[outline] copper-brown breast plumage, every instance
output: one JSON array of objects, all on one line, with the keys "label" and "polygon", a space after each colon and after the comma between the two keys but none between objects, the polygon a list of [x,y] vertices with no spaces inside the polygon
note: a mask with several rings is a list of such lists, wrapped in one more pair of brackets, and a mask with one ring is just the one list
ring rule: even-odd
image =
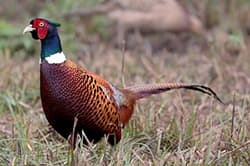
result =
[{"label": "copper-brown breast plumage", "polygon": [[45,62],[41,64],[41,95],[44,111],[49,122],[62,136],[66,138],[69,136],[73,129],[74,117],[78,117],[78,122],[76,128],[81,135],[81,130],[83,129],[88,138],[92,141],[97,142],[105,134],[111,134],[120,133],[119,109],[112,95],[112,89],[109,89],[108,83],[100,78],[67,60],[65,63],[59,64],[49,64]]}]

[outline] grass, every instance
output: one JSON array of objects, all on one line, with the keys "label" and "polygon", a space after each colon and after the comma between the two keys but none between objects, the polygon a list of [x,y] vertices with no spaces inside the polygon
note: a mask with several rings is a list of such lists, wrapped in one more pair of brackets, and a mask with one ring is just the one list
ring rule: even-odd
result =
[{"label": "grass", "polygon": [[[50,165],[65,165],[71,161],[78,164],[97,165],[103,164],[110,165],[162,165],[199,164],[203,165],[218,164],[226,165],[233,164],[247,165],[249,161],[249,96],[246,94],[235,93],[235,103],[234,132],[231,138],[232,100],[232,93],[231,93],[220,88],[221,86],[230,89],[227,85],[218,85],[225,84],[224,80],[217,79],[211,85],[229,105],[224,106],[216,102],[212,99],[199,94],[181,91],[161,95],[157,97],[151,97],[140,102],[137,107],[134,116],[123,132],[123,137],[120,143],[114,147],[109,146],[105,140],[95,145],[87,147],[84,146],[75,150],[71,156],[68,144],[53,131],[49,133],[49,128],[41,108],[39,94],[39,74],[38,57],[20,60],[15,60],[15,57],[1,60],[1,100],[0,145],[1,149],[0,162],[4,165],[37,165],[41,164]],[[151,73],[147,71],[139,61],[141,57],[135,57],[132,52],[127,52],[125,60],[125,74],[127,78],[126,83],[136,82],[140,83],[159,79],[159,81],[165,80],[165,74],[171,73],[166,80],[173,81],[181,73],[181,79],[185,81],[189,81],[188,70],[189,66],[184,66],[184,70],[177,67],[166,67],[165,62],[161,59],[166,59],[166,57],[151,57],[153,62],[159,64],[156,70],[167,71],[154,78]],[[114,62],[121,62],[121,57],[115,54],[113,50],[107,50],[104,60],[100,66],[95,66],[95,59],[100,55],[96,55],[92,58],[86,58],[86,62],[78,62],[89,64],[92,71],[102,71],[99,73],[118,85],[120,81],[119,77],[109,77],[112,72],[106,65],[119,71],[121,66],[118,64],[108,64],[110,58],[114,58]],[[199,58],[200,55],[185,55],[192,57],[182,60],[174,59],[173,65],[179,61],[188,61],[192,64],[192,59]],[[195,82],[202,80],[202,76],[194,77]],[[127,65],[133,66],[133,72],[128,70]],[[224,66],[215,66],[224,71]],[[134,65],[137,61],[139,65]],[[177,68],[181,71],[174,70]],[[183,72],[186,68],[187,72]]]},{"label": "grass", "polygon": [[[227,105],[224,106],[206,96],[191,91],[175,91],[141,100],[137,105],[133,116],[129,123],[123,130],[121,143],[113,147],[109,146],[105,138],[98,144],[87,146],[82,145],[72,152],[68,143],[49,127],[41,107],[39,87],[39,67],[38,63],[39,57],[39,42],[34,42],[26,46],[20,42],[33,40],[28,36],[15,35],[21,41],[17,44],[11,45],[14,36],[4,37],[10,44],[1,47],[0,58],[0,165],[140,165],[250,165],[250,159],[250,91],[249,38],[240,27],[234,27],[239,33],[232,33],[226,44],[217,37],[216,31],[210,31],[216,37],[205,47],[201,44],[193,42],[197,38],[193,38],[186,44],[190,47],[185,52],[169,52],[163,49],[154,53],[143,50],[125,50],[124,69],[121,73],[123,49],[115,48],[110,44],[95,40],[88,45],[86,41],[80,42],[76,38],[85,38],[74,33],[74,27],[64,28],[64,23],[60,31],[63,45],[66,54],[77,63],[100,75],[114,84],[120,86],[143,83],[166,82],[181,82],[206,84],[213,88]],[[223,31],[222,23],[214,28]],[[43,12],[48,15],[49,11]],[[72,41],[79,44],[74,45]],[[23,23],[24,27],[27,21]]]}]

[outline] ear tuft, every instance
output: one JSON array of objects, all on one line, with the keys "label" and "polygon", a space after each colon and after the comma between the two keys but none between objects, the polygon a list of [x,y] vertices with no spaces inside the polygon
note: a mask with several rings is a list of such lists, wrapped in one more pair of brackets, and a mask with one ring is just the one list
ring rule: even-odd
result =
[{"label": "ear tuft", "polygon": [[60,27],[61,26],[60,23],[57,23],[52,21],[48,21],[48,23],[56,27]]}]

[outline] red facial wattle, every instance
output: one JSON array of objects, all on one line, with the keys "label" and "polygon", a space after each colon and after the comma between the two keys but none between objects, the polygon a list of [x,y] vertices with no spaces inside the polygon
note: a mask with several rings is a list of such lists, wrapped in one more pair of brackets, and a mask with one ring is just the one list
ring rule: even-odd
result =
[{"label": "red facial wattle", "polygon": [[32,26],[33,27],[37,29],[37,34],[38,38],[42,40],[43,39],[47,36],[48,32],[48,28],[49,24],[45,21],[43,20],[38,19],[34,20],[34,22]]},{"label": "red facial wattle", "polygon": [[41,40],[45,38],[46,37],[48,32],[48,28],[38,28],[37,31],[39,39],[41,39]]}]

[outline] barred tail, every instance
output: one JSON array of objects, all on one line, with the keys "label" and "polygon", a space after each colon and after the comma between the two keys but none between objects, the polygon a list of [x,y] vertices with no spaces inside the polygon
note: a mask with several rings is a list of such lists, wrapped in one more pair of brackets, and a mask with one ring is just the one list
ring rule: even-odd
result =
[{"label": "barred tail", "polygon": [[159,84],[149,84],[139,85],[128,87],[126,89],[132,92],[135,99],[140,99],[148,96],[154,94],[158,94],[167,91],[175,89],[186,89],[190,90],[199,91],[213,97],[221,103],[224,104],[222,101],[212,89],[206,86],[202,85],[191,84],[173,83],[161,83]]}]

